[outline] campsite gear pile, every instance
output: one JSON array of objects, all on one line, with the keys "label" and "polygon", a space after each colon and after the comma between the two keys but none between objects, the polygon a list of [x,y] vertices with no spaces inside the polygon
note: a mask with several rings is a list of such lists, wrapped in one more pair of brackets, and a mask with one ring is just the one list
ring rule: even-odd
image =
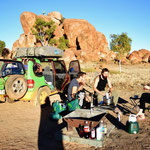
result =
[{"label": "campsite gear pile", "polygon": [[91,138],[89,139],[103,140],[104,137],[107,133],[107,128],[106,123],[103,122],[103,120],[101,120],[99,125],[97,127],[93,127],[92,122],[91,123],[89,126],[87,121],[85,121],[83,126],[80,124],[78,128],[78,132],[80,137],[83,138],[87,139]]},{"label": "campsite gear pile", "polygon": [[53,106],[53,111],[50,115],[50,119],[51,118],[55,120],[59,120],[58,119],[62,118],[62,117],[61,113],[65,111],[68,111],[68,113],[75,110],[80,108],[79,104],[78,99],[74,99],[76,100],[68,101],[65,103],[61,103],[58,101],[54,102],[52,106]]}]

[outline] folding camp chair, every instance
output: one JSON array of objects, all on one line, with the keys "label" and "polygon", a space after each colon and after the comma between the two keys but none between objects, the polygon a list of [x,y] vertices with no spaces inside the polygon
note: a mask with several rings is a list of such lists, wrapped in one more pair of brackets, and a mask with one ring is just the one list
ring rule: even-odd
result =
[{"label": "folding camp chair", "polygon": [[131,111],[134,111],[136,114],[139,110],[139,102],[140,98],[137,96],[133,96],[135,97],[131,97],[129,98],[131,103]]},{"label": "folding camp chair", "polygon": [[119,97],[118,101],[117,106],[123,113],[124,114],[135,113],[136,114],[137,113],[137,109],[139,104],[139,99],[136,98],[136,99],[132,97],[129,98],[129,100],[126,100],[120,97]]}]

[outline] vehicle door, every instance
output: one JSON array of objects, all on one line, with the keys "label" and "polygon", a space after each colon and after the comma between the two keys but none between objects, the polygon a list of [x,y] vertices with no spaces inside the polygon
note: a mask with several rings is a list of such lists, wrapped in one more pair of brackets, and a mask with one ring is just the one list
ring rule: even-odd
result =
[{"label": "vehicle door", "polygon": [[80,64],[78,60],[74,60],[70,62],[69,67],[69,72],[68,70],[70,77],[71,80],[77,77],[78,73],[81,71],[80,66]]},{"label": "vehicle door", "polygon": [[55,85],[58,91],[59,89],[61,92],[63,84],[65,82],[66,82],[67,71],[65,65],[64,61],[62,60],[56,60],[58,61],[54,61],[55,75]]}]

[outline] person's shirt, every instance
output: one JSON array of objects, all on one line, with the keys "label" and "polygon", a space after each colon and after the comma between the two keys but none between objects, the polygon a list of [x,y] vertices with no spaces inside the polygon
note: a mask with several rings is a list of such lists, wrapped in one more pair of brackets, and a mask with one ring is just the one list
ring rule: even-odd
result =
[{"label": "person's shirt", "polygon": [[73,79],[70,83],[68,89],[68,93],[67,98],[70,102],[73,98],[72,95],[72,89],[75,85],[76,86],[78,90],[79,88],[79,84],[77,80],[78,79]]},{"label": "person's shirt", "polygon": [[105,88],[108,82],[107,78],[102,79],[100,74],[99,76],[99,81],[97,85],[97,89],[100,91],[105,91]]}]

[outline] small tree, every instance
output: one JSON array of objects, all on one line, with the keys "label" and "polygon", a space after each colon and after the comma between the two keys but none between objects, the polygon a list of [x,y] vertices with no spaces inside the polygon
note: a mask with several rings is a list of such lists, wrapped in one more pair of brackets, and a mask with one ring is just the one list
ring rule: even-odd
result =
[{"label": "small tree", "polygon": [[47,22],[40,18],[38,18],[35,23],[31,30],[32,32],[36,37],[36,39],[40,41],[43,47],[44,45],[45,47],[45,43],[49,44],[50,40],[51,39],[56,28],[56,26],[54,22],[55,21],[51,21]]},{"label": "small tree", "polygon": [[131,45],[132,41],[131,38],[128,37],[127,33],[122,33],[121,35],[111,34],[110,37],[111,38],[110,47],[112,51],[117,52],[122,55],[126,54],[124,53],[129,53],[131,49]]},{"label": "small tree", "polygon": [[111,40],[110,45],[111,50],[115,52],[118,52],[119,57],[120,61],[119,59],[120,69],[120,73],[121,71],[121,56],[122,56],[126,53],[128,54],[129,53],[131,49],[131,45],[132,41],[131,38],[128,37],[127,33],[122,33],[121,35],[111,34],[110,36]]},{"label": "small tree", "polygon": [[0,56],[2,52],[2,51],[5,47],[5,45],[6,47],[5,42],[0,40]]},{"label": "small tree", "polygon": [[63,35],[62,37],[60,37],[58,41],[59,43],[58,48],[62,49],[63,50],[67,48],[68,48],[69,44],[69,41],[66,39],[65,38]]}]

